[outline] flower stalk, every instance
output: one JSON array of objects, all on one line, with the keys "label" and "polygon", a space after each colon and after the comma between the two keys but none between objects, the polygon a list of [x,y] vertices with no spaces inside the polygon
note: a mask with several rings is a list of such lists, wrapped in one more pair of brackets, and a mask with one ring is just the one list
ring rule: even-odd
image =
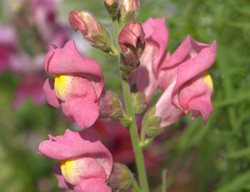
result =
[{"label": "flower stalk", "polygon": [[139,180],[139,184],[142,192],[149,192],[148,180],[147,179],[146,173],[145,166],[142,149],[140,145],[140,141],[138,133],[138,131],[136,123],[135,116],[132,103],[132,96],[130,91],[130,87],[127,81],[125,80],[121,77],[122,87],[124,97],[125,105],[126,110],[127,114],[130,118],[132,120],[129,126],[129,130],[131,138],[133,149],[135,156],[135,158],[137,169]]}]

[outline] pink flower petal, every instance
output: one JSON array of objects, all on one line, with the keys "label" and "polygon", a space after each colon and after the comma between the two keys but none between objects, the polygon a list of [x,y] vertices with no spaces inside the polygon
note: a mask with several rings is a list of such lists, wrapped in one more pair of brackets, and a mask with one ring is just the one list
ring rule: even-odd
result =
[{"label": "pink flower petal", "polygon": [[148,103],[151,99],[157,88],[157,83],[156,78],[153,72],[153,62],[152,58],[154,57],[154,47],[152,46],[147,45],[142,56],[140,60],[141,65],[140,66],[130,77],[129,79],[131,87],[136,86],[137,90],[141,92],[144,92],[145,98],[145,102]]},{"label": "pink flower petal", "polygon": [[[168,35],[169,37],[168,31],[166,27],[165,20],[164,18],[158,18],[156,19],[150,18],[143,24],[143,28],[145,33],[145,38],[147,42],[148,39],[148,42],[154,43],[157,48],[157,50],[153,59],[154,59],[155,66],[159,64],[159,63],[166,51],[166,47],[168,43]],[[156,68],[158,66],[156,66],[154,67]]]},{"label": "pink flower petal", "polygon": [[47,102],[51,105],[57,108],[59,108],[61,105],[58,99],[57,98],[56,94],[54,90],[53,83],[48,79],[47,79],[44,84],[43,89],[46,96]]},{"label": "pink flower petal", "polygon": [[140,66],[130,77],[130,82],[131,86],[135,86],[139,91],[144,92],[146,101],[144,102],[148,103],[151,99],[155,92],[157,88],[157,82],[156,78],[161,62],[164,58],[166,53],[166,47],[168,40],[168,32],[165,23],[165,19],[161,18],[155,19],[149,18],[143,25],[143,29],[145,33],[146,46],[140,60]]},{"label": "pink flower petal", "polygon": [[202,48],[202,50],[196,56],[185,61],[178,67],[177,78],[175,87],[173,92],[177,92],[175,91],[180,88],[184,83],[190,80],[200,74],[201,74],[209,69],[214,63],[216,56],[216,44],[214,41],[212,44],[206,47]]},{"label": "pink flower petal", "polygon": [[195,117],[201,114],[204,118],[205,122],[207,121],[209,116],[213,109],[211,101],[212,90],[211,89],[204,81],[204,77],[202,76],[200,77],[192,80],[185,84],[185,87],[179,91],[178,98],[176,97],[173,98],[173,102],[177,105],[178,105],[186,111],[192,111],[193,113],[193,117]]},{"label": "pink flower petal", "polygon": [[176,66],[177,65],[186,58],[191,51],[192,47],[191,46],[191,38],[188,34],[184,40],[175,51],[161,67],[161,69],[172,67]]},{"label": "pink flower petal", "polygon": [[191,108],[193,112],[192,116],[195,117],[201,114],[203,116],[205,124],[207,122],[210,115],[213,110],[213,107],[211,101],[211,95],[209,94],[207,94],[193,99],[188,103],[188,107],[190,110]]},{"label": "pink flower petal", "polygon": [[174,83],[173,83],[166,89],[165,89],[163,93],[159,99],[156,104],[156,110],[155,115],[160,117],[161,118],[161,122],[159,128],[163,128],[168,126],[172,124],[177,121],[179,117],[183,114],[183,112],[175,106],[173,105],[172,100],[172,92],[174,85]]},{"label": "pink flower petal", "polygon": [[86,128],[92,126],[98,117],[99,115],[99,107],[96,102],[95,104],[93,101],[89,101],[81,98],[74,98],[76,99],[71,99],[63,103],[62,104],[62,108],[63,112],[67,117],[75,122],[79,128]]},{"label": "pink flower petal", "polygon": [[89,141],[87,132],[84,131],[80,132],[75,132],[68,130],[66,130],[64,135],[55,137],[50,136],[49,140],[44,141],[40,143],[39,148],[39,153],[53,159],[58,160],[64,160],[81,157],[91,157],[96,159],[103,167],[107,176],[109,176],[111,172],[112,168],[112,157],[110,153],[100,141],[94,140],[92,136]]},{"label": "pink flower petal", "polygon": [[71,40],[66,43],[63,48],[52,47],[46,57],[45,62],[45,71],[51,74],[58,75],[68,75],[83,76],[89,78],[93,83],[97,93],[97,97],[99,97],[102,91],[103,85],[103,77],[100,66],[93,60],[81,56],[79,52],[77,50],[75,44],[73,40]]},{"label": "pink flower petal", "polygon": [[97,179],[93,178],[94,179],[81,180],[83,181],[79,183],[81,184],[75,186],[73,191],[76,192],[110,192],[112,191],[110,187],[106,184],[105,180],[101,179]]},{"label": "pink flower petal", "polygon": [[54,166],[54,170],[53,171],[57,180],[58,184],[58,187],[62,189],[67,189],[71,187],[70,184],[67,183],[64,178],[61,172],[60,164],[58,163]]}]

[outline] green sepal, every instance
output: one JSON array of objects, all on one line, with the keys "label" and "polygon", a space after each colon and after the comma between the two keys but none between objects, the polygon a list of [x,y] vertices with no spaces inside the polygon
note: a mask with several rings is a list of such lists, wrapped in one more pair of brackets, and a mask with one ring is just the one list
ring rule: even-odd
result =
[{"label": "green sepal", "polygon": [[112,18],[113,22],[117,17],[118,15],[118,10],[119,6],[118,2],[116,2],[111,6],[110,6],[104,2],[104,6]]},{"label": "green sepal", "polygon": [[127,189],[131,189],[133,186],[134,177],[132,173],[127,166],[121,163],[116,163],[118,162],[114,163],[112,172],[108,180],[109,187],[110,186],[113,190],[114,191],[122,191]]},{"label": "green sepal", "polygon": [[128,11],[124,11],[121,7],[120,13],[121,17],[120,15],[120,20],[119,22],[123,25],[124,25],[135,20],[136,16],[136,15],[135,11],[131,11],[133,10],[126,12]]},{"label": "green sepal", "polygon": [[120,118],[120,123],[125,127],[129,127],[130,126],[132,122],[132,118],[128,116],[125,114],[124,113],[122,118]]},{"label": "green sepal", "polygon": [[104,34],[100,34],[92,36],[93,39],[95,43],[92,44],[93,47],[97,48],[106,53],[111,53],[112,51],[111,47],[111,43],[109,37],[108,37]]},{"label": "green sepal", "polygon": [[147,139],[141,142],[140,141],[140,146],[143,148],[148,148],[146,147],[150,146],[153,141],[154,138],[152,136],[151,138],[147,138]]},{"label": "green sepal", "polygon": [[146,108],[147,107],[145,103],[144,104],[145,98],[145,97],[143,93],[142,92],[138,92],[136,93],[132,93],[132,100],[135,114],[141,114]]},{"label": "green sepal", "polygon": [[160,129],[159,130],[160,121],[161,123],[161,118],[157,116],[155,116],[155,107],[156,106],[152,107],[146,112],[142,121],[142,128],[144,131],[146,135],[146,136],[151,137],[155,137],[159,135],[164,130]]}]

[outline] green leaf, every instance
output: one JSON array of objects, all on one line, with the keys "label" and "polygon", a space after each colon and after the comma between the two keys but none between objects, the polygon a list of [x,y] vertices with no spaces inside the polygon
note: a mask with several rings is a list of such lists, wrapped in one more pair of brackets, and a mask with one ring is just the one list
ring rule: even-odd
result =
[{"label": "green leaf", "polygon": [[234,21],[236,22],[231,22],[227,23],[227,25],[238,28],[249,29],[250,29],[250,22],[238,22]]},{"label": "green leaf", "polygon": [[249,185],[250,177],[250,171],[247,172],[240,175],[235,175],[235,178],[233,179],[229,182],[228,182],[217,190],[215,191],[218,192],[234,192],[238,191],[237,192],[244,188],[244,186]]},{"label": "green leaf", "polygon": [[246,147],[248,148],[245,148],[241,150],[233,152],[232,152],[227,155],[226,156],[230,158],[235,159],[246,157],[250,157],[250,147]]}]

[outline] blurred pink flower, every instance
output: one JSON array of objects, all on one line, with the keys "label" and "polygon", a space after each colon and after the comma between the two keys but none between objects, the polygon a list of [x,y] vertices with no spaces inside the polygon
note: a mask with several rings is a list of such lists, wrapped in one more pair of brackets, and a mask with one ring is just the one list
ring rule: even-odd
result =
[{"label": "blurred pink flower", "polygon": [[18,48],[18,43],[16,34],[15,30],[11,26],[5,25],[0,25],[0,35],[1,33],[0,42],[0,72],[4,70],[9,70],[14,73],[15,76],[20,77],[20,81],[17,87],[16,92],[14,98],[13,105],[14,109],[18,109],[23,102],[27,99],[31,99],[35,104],[40,104],[45,102],[45,96],[42,89],[42,83],[44,79],[41,72],[43,60],[42,56],[37,56],[35,59],[31,59],[29,56],[22,52]]},{"label": "blurred pink flower", "polygon": [[94,124],[99,115],[99,107],[97,103],[100,97],[101,93],[103,89],[103,77],[102,72],[100,67],[94,60],[86,58],[80,55],[76,48],[74,41],[68,41],[63,48],[52,47],[48,53],[45,60],[45,70],[47,73],[55,76],[54,80],[47,79],[45,82],[44,87],[45,94],[47,98],[48,103],[56,108],[61,107],[64,114],[68,118],[76,123],[78,127],[83,128],[89,127]]},{"label": "blurred pink flower", "polygon": [[[199,116],[201,113],[206,123],[209,116],[213,109],[211,101],[211,97],[213,90],[213,84],[212,79],[207,70],[214,64],[216,56],[216,42],[212,42],[211,44],[205,44],[194,40],[188,35],[185,39],[173,54],[168,58],[164,62],[161,67],[158,77],[158,81],[160,86],[165,92],[167,91],[169,93],[164,93],[162,100],[167,101],[169,105],[165,107],[161,104],[158,103],[158,109],[161,110],[161,114],[166,116],[166,112],[171,108],[178,114],[178,110],[186,114],[192,111],[192,116],[195,117]],[[163,107],[166,109],[164,110],[160,109]],[[172,99],[170,104],[169,99]],[[168,118],[173,120],[172,118],[168,117]],[[161,102],[161,99],[158,101]],[[174,106],[173,108],[172,103]]]},{"label": "blurred pink flower", "polygon": [[140,66],[130,77],[130,82],[131,86],[135,86],[138,91],[144,92],[145,96],[145,102],[148,103],[151,99],[155,92],[157,88],[157,78],[156,73],[166,53],[166,47],[168,40],[168,32],[165,24],[165,20],[162,18],[155,19],[149,18],[143,25],[143,29],[145,34],[145,38],[146,44],[144,51],[140,59]]},{"label": "blurred pink flower", "polygon": [[[69,31],[66,26],[58,22],[56,15],[56,13],[59,3],[57,0],[30,0],[21,5],[28,9],[24,16],[17,11],[13,21],[14,26],[0,24],[0,72],[4,70],[8,70],[14,73],[14,74],[19,80],[13,102],[14,109],[18,109],[21,104],[27,99],[31,99],[36,104],[42,104],[45,100],[45,96],[42,90],[41,82],[44,78],[43,64],[44,60],[44,52],[51,44],[62,45],[66,42],[69,36]],[[19,25],[22,25],[23,23],[27,24],[23,27],[35,31],[34,28],[38,30],[34,33],[38,32],[36,42],[32,41],[30,47],[32,47],[36,50],[35,55],[25,52],[24,48],[20,46],[19,42],[27,40],[25,39],[18,39],[21,33],[16,33],[15,26],[19,31]],[[36,48],[40,46],[40,50]]]},{"label": "blurred pink flower", "polygon": [[55,173],[57,178],[59,187],[65,189],[71,189],[75,192],[111,192],[111,188],[107,186],[106,181],[109,177],[112,169],[113,163],[111,154],[103,144],[95,138],[92,134],[88,134],[86,131],[80,132],[73,132],[69,130],[66,130],[63,136],[57,136],[55,137],[49,136],[49,140],[43,141],[39,146],[39,153],[50,158],[60,161],[60,163],[56,165],[55,169]]},{"label": "blurred pink flower", "polygon": [[17,52],[17,40],[14,28],[8,25],[0,25],[0,72],[1,72],[9,68],[10,64],[11,56]]},{"label": "blurred pink flower", "polygon": [[26,76],[21,79],[15,93],[13,104],[14,109],[18,109],[24,101],[30,99],[33,103],[38,104],[46,103],[45,102],[45,96],[43,92],[42,86],[43,86],[44,79],[45,78],[40,75],[36,75],[38,76]]},{"label": "blurred pink flower", "polygon": [[69,35],[69,30],[67,26],[59,22],[57,18],[57,10],[59,6],[59,1],[57,0],[31,0],[30,13],[31,19],[33,19],[34,23],[36,26],[38,30],[39,34],[42,38],[44,42],[47,46],[54,44],[58,46],[63,46],[68,39]]}]

